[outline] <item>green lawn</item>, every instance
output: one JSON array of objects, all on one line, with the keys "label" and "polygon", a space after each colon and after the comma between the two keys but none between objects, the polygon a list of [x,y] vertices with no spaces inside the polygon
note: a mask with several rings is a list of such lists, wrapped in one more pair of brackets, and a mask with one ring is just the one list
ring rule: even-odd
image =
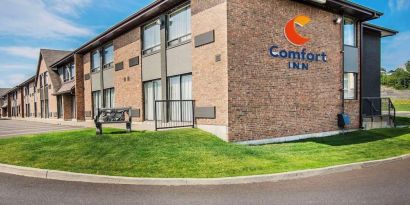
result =
[{"label": "green lawn", "polygon": [[406,100],[393,100],[393,103],[396,109],[396,111],[410,111],[410,99]]},{"label": "green lawn", "polygon": [[201,178],[250,175],[275,173],[322,167],[369,160],[381,159],[410,153],[410,128],[403,128],[399,129],[384,129],[369,131],[362,131],[325,138],[308,140],[297,142],[259,146],[246,146],[227,143],[220,140],[212,135],[196,129],[188,129],[159,132],[134,132],[130,134],[126,134],[121,131],[112,129],[104,129],[106,134],[101,137],[96,137],[94,129],[45,134],[9,139],[0,140],[0,163],[56,170],[106,175],[118,175],[136,177],[197,177]]},{"label": "green lawn", "polygon": [[396,124],[399,126],[410,125],[410,118],[408,117],[396,117]]}]

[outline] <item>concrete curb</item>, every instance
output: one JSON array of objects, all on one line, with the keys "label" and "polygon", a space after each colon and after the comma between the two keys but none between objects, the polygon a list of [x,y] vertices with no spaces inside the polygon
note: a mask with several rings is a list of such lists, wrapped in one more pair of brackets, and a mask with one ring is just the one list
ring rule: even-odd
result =
[{"label": "concrete curb", "polygon": [[262,175],[234,177],[218,178],[205,179],[189,178],[141,178],[121,177],[84,174],[60,171],[48,170],[15,166],[12,165],[0,164],[0,173],[29,177],[63,181],[80,182],[104,184],[133,185],[170,186],[202,185],[225,185],[244,184],[268,182],[273,182],[305,178],[309,177],[349,171],[361,169],[401,160],[410,159],[410,154],[400,156],[386,159],[341,165],[323,168],[298,171],[283,173]]}]

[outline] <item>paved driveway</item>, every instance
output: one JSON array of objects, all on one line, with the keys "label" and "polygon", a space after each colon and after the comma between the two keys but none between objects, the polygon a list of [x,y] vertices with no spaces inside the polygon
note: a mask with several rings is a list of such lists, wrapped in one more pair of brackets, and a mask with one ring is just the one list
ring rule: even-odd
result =
[{"label": "paved driveway", "polygon": [[341,205],[360,204],[379,205],[394,204],[405,205],[410,204],[410,159],[403,161],[396,161],[373,167],[368,167],[364,169],[313,177],[304,179],[284,181],[271,183],[260,183],[241,185],[203,186],[183,186],[179,187],[157,186],[140,186],[96,184],[38,179],[4,174],[0,174],[0,204],[11,205],[41,204],[46,205],[92,205],[96,204],[101,205],[136,205],[140,204],[149,205],[258,205],[293,205],[320,204],[327,205],[332,204]]},{"label": "paved driveway", "polygon": [[17,120],[0,120],[0,138],[9,138],[13,136],[19,135],[32,134],[49,132],[54,131],[58,131],[69,130],[78,129],[81,127],[77,127],[61,125],[50,124],[38,122],[29,121]]}]

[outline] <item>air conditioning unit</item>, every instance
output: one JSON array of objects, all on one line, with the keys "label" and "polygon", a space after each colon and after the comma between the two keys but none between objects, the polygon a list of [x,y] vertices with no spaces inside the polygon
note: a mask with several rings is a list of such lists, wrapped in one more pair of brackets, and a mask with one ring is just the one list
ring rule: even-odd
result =
[{"label": "air conditioning unit", "polygon": [[309,1],[315,2],[321,4],[325,4],[326,2],[326,0],[311,0]]}]

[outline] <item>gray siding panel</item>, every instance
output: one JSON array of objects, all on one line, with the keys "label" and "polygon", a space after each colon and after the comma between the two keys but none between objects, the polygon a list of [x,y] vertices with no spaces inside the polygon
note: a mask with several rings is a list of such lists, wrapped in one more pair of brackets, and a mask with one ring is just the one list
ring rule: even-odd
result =
[{"label": "gray siding panel", "polygon": [[157,53],[155,54],[143,57],[142,60],[142,77],[143,81],[147,81],[161,78],[161,57],[160,53]]},{"label": "gray siding panel", "polygon": [[111,88],[115,87],[114,86],[114,75],[115,69],[113,68],[105,70],[104,70],[103,74],[104,84],[104,89]]},{"label": "gray siding panel", "polygon": [[348,46],[344,46],[344,70],[345,72],[349,72],[358,73],[359,71],[359,49],[354,47]]},{"label": "gray siding panel", "polygon": [[192,72],[192,48],[190,43],[188,43],[183,45],[168,49],[167,52],[167,76],[171,76],[183,74]]},{"label": "gray siding panel", "polygon": [[92,73],[91,75],[92,87],[92,91],[102,90],[101,89],[101,85],[100,74],[99,72],[97,73]]}]

